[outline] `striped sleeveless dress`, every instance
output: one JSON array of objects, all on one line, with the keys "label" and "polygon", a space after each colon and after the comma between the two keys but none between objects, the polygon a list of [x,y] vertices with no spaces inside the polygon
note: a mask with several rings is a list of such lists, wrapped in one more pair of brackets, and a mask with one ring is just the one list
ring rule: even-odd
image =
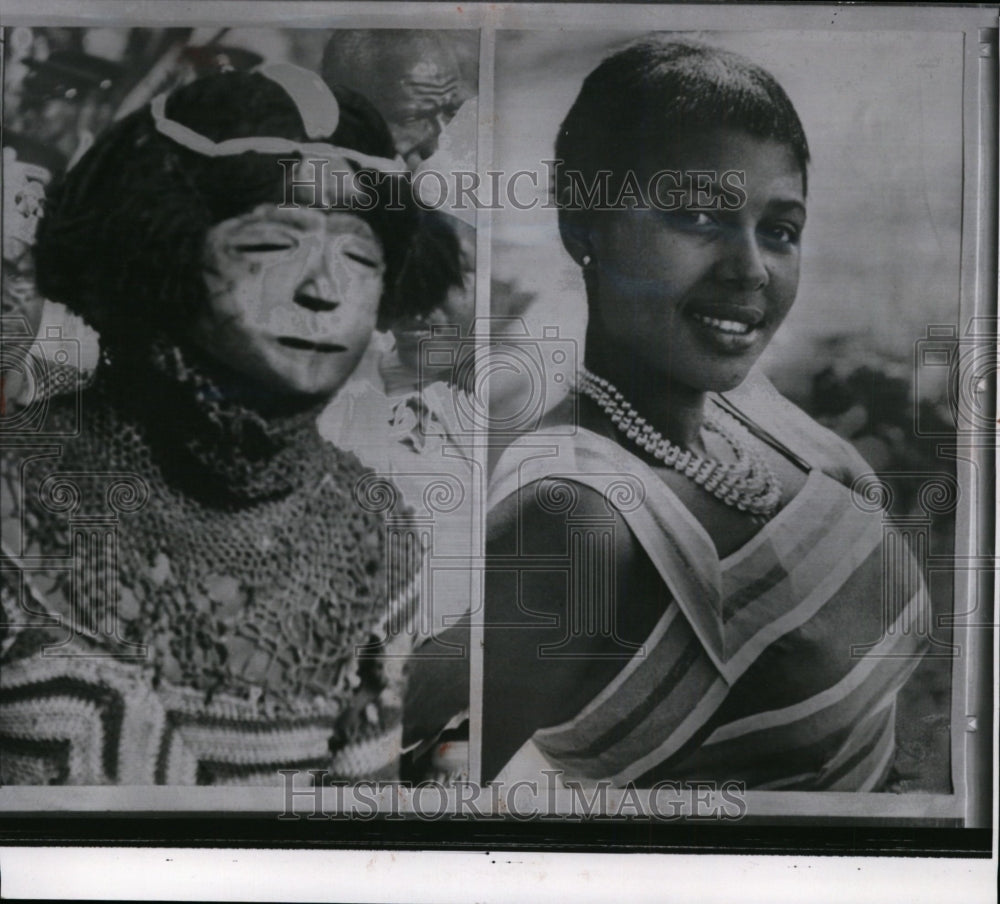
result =
[{"label": "striped sleeveless dress", "polygon": [[[506,767],[500,778],[540,777],[540,769],[560,769],[562,779],[650,787],[658,781],[736,780],[755,790],[876,790],[885,779],[894,759],[895,698],[924,653],[929,603],[925,585],[908,551],[897,544],[881,513],[859,503],[847,486],[813,466],[800,493],[742,548],[720,560],[708,534],[657,474],[638,458],[610,440],[581,428],[571,437],[545,429],[515,442],[501,457],[491,479],[490,505],[543,478],[563,478],[594,489],[621,515],[669,590],[671,599],[646,641],[610,683],[571,720],[539,730]],[[643,500],[621,504],[623,476],[639,483]],[[819,442],[833,435],[813,424]],[[853,456],[854,471],[868,470]]]}]

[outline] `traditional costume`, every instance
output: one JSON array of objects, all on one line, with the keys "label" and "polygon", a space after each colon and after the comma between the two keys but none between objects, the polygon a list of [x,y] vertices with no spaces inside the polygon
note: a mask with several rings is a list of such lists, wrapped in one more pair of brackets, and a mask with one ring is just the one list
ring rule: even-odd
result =
[{"label": "traditional costume", "polygon": [[50,441],[19,442],[6,448],[3,460],[3,658],[0,679],[0,767],[3,783],[144,784],[278,783],[280,768],[326,769],[333,780],[392,778],[396,773],[400,742],[402,663],[410,641],[403,629],[413,598],[416,550],[411,548],[405,578],[394,574],[398,596],[388,600],[384,519],[363,506],[366,472],[352,455],[322,441],[315,429],[316,407],[272,419],[230,402],[193,353],[162,342],[151,350],[141,369],[106,358],[89,390],[50,400],[45,435],[66,438],[62,448]]}]

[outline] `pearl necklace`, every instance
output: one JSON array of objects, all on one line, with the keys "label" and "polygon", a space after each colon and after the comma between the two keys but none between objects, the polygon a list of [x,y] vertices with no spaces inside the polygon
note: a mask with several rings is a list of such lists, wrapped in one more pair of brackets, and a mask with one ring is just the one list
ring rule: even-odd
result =
[{"label": "pearl necklace", "polygon": [[[589,396],[610,418],[615,427],[637,446],[667,466],[680,472],[725,504],[765,520],[775,515],[782,493],[781,481],[761,456],[737,434],[713,417],[705,416],[704,428],[717,434],[730,446],[736,457],[736,463],[726,464],[673,444],[641,417],[609,381],[581,367],[578,373],[577,391]],[[733,425],[748,436],[748,431],[733,417]]]}]

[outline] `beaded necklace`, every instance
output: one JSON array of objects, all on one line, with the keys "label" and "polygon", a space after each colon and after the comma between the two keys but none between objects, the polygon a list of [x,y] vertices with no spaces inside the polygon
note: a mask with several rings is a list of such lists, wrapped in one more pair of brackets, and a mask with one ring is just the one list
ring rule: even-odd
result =
[{"label": "beaded necklace", "polygon": [[578,372],[577,390],[593,400],[627,439],[665,465],[678,471],[728,506],[766,520],[774,516],[783,493],[780,480],[767,463],[739,434],[746,432],[734,417],[732,427],[725,426],[715,417],[706,415],[704,427],[722,438],[734,452],[737,461],[729,464],[705,457],[689,449],[683,449],[671,442],[641,417],[613,384],[582,367]]}]

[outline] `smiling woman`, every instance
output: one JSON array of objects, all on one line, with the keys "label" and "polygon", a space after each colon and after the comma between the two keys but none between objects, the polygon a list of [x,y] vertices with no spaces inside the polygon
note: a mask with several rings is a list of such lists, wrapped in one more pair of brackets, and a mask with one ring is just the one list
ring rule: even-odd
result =
[{"label": "smiling woman", "polygon": [[[808,148],[800,121],[785,92],[766,71],[733,53],[686,41],[650,37],[612,54],[587,77],[557,136],[555,196],[563,245],[583,271],[588,314],[584,365],[566,402],[550,411],[538,430],[507,447],[491,475],[486,597],[484,660],[483,762],[485,778],[548,778],[651,787],[662,781],[736,781],[748,790],[881,790],[893,773],[897,694],[927,648],[927,637],[912,628],[926,617],[928,602],[922,579],[905,548],[883,553],[883,521],[854,498],[850,482],[870,469],[849,447],[759,381],[752,369],[795,301],[806,212]],[[638,195],[629,205],[579,205],[573,179],[592,185],[601,172],[609,174],[608,197],[620,197],[621,185],[651,186],[660,172],[680,173],[679,184],[700,186],[666,208]],[[741,185],[741,204],[712,203],[723,185]]]},{"label": "smiling woman", "polygon": [[[37,435],[16,435],[3,459],[4,547],[0,730],[0,777],[5,784],[279,784],[279,768],[317,769],[314,780],[390,779],[399,773],[404,657],[411,642],[408,624],[418,605],[419,544],[407,534],[406,513],[394,512],[399,554],[390,553],[382,509],[364,502],[371,475],[354,456],[320,440],[315,418],[354,370],[380,317],[397,314],[405,264],[414,265],[421,221],[402,178],[387,125],[360,95],[329,89],[313,74],[282,63],[251,74],[224,73],[196,81],[113,125],[53,189],[36,248],[40,290],[84,317],[101,335],[101,363],[83,395],[49,399],[44,431],[66,438],[62,448],[37,447]],[[308,155],[342,175],[367,173],[376,204],[352,213],[345,197],[324,198],[323,210],[291,206],[294,173],[281,163]],[[448,290],[448,267],[418,302],[433,307]],[[379,199],[391,189],[393,209]]]}]

